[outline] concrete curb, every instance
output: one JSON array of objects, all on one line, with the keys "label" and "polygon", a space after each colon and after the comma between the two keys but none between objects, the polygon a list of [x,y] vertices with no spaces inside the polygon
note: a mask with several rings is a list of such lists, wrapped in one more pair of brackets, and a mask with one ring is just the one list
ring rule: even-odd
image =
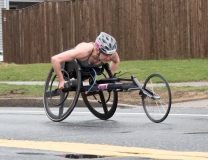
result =
[{"label": "concrete curb", "polygon": [[[0,98],[0,107],[44,107],[43,100],[43,98]],[[86,107],[86,106],[83,100],[81,99],[79,99],[76,105],[76,107]],[[118,104],[118,107],[127,108],[135,107],[137,106],[125,104]],[[66,101],[66,103],[70,103],[68,102]],[[97,105],[97,102],[96,103]]]},{"label": "concrete curb", "polygon": [[[0,101],[0,107],[42,107],[44,106],[43,102],[43,98],[1,98]],[[80,99],[77,103],[77,106],[85,106],[84,102],[81,100]]]},{"label": "concrete curb", "polygon": [[[43,98],[8,98],[0,98],[0,107],[44,107],[43,100]],[[199,100],[190,101],[174,103],[170,106],[175,107],[183,107],[187,106],[192,107],[198,107],[207,108],[208,106],[208,100],[206,99],[203,99]],[[141,104],[137,105],[133,105],[125,104],[118,103],[118,107],[121,108],[129,108],[142,107],[142,105]],[[86,106],[83,100],[80,98],[77,103],[76,106],[77,107],[86,107]],[[68,104],[70,103],[66,101],[65,103],[69,103]],[[97,106],[97,102],[95,102],[96,104]],[[93,103],[92,101],[91,103]]]}]

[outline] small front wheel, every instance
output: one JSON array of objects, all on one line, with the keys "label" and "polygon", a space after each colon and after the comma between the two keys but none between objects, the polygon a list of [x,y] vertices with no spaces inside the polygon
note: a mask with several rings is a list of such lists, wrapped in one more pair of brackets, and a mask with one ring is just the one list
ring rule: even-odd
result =
[{"label": "small front wheel", "polygon": [[142,102],[144,110],[148,118],[152,121],[156,123],[159,123],[165,120],[167,117],[170,111],[171,107],[171,93],[169,85],[165,78],[159,74],[151,74],[146,80],[144,83],[143,88],[146,91],[151,94],[152,94],[152,97],[148,97],[147,95],[143,94],[142,95]]}]

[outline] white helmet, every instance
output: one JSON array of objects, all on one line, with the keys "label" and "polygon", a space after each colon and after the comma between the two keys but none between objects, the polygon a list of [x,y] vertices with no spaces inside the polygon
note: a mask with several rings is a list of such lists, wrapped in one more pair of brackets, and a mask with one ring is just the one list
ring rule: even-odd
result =
[{"label": "white helmet", "polygon": [[96,48],[98,48],[101,53],[108,54],[112,54],[116,52],[117,46],[116,40],[110,35],[104,32],[101,32],[99,36],[97,37],[95,42]]}]

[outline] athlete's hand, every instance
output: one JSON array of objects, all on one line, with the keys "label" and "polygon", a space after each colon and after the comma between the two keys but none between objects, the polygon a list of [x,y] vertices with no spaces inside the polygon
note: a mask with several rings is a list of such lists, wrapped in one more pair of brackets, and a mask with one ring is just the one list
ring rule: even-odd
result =
[{"label": "athlete's hand", "polygon": [[62,80],[64,81],[60,81],[59,84],[59,89],[62,90],[64,89],[64,82],[66,81]]}]

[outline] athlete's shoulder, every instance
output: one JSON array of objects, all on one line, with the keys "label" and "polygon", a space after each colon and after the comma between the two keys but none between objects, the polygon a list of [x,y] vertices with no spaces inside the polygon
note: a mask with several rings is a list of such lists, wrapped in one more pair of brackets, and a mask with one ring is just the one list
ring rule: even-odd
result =
[{"label": "athlete's shoulder", "polygon": [[76,49],[82,49],[89,50],[90,49],[91,51],[93,44],[92,43],[82,42],[83,43],[79,43],[76,47]]}]

